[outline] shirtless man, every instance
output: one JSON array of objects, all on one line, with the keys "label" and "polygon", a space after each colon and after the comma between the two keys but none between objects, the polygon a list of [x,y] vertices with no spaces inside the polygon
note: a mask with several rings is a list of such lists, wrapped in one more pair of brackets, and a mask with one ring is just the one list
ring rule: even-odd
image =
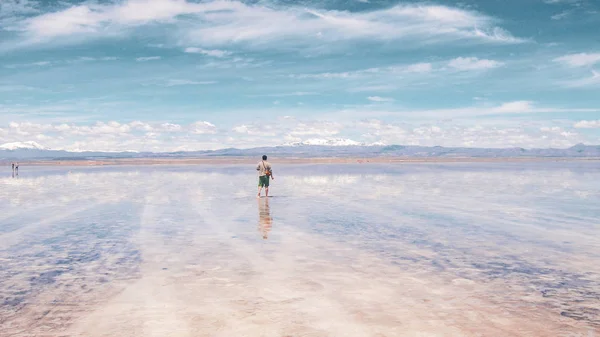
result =
[{"label": "shirtless man", "polygon": [[259,177],[258,188],[258,192],[257,197],[260,198],[263,187],[265,188],[265,194],[268,198],[269,188],[269,181],[271,177],[274,181],[274,178],[272,174],[272,169],[271,164],[267,162],[267,155],[262,155],[262,161],[258,163],[256,169],[258,172]]}]

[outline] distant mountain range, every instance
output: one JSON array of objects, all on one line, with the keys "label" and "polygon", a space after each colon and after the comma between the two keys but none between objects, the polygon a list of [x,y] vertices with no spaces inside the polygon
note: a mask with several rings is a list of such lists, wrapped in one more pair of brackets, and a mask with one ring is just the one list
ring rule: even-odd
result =
[{"label": "distant mountain range", "polygon": [[258,157],[265,154],[275,157],[297,158],[350,157],[372,158],[379,157],[412,157],[425,158],[429,157],[450,158],[514,158],[519,157],[600,158],[600,145],[593,146],[580,144],[564,149],[555,149],[551,148],[541,149],[507,148],[486,148],[446,147],[436,146],[432,147],[372,144],[368,145],[347,144],[343,142],[323,144],[300,143],[290,144],[283,146],[246,149],[237,149],[233,148],[210,151],[190,151],[157,153],[149,152],[72,152],[60,150],[50,150],[34,142],[24,142],[22,143],[9,143],[0,145],[0,160],[65,160],[139,158],[186,158],[219,157]]},{"label": "distant mountain range", "polygon": [[309,139],[305,141],[299,142],[294,142],[285,144],[282,146],[379,146],[383,146],[383,143],[373,143],[371,144],[361,143],[348,139],[339,138],[331,139],[325,139],[315,138],[313,139]]}]

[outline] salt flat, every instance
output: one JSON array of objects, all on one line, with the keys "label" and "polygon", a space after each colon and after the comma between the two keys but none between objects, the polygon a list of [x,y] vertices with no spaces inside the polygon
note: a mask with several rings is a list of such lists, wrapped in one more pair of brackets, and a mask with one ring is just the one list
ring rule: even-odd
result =
[{"label": "salt flat", "polygon": [[600,163],[448,163],[335,165],[276,165],[271,198],[256,199],[256,177],[252,165],[73,167],[21,167],[20,177],[0,177],[0,336],[446,336],[600,336]]}]

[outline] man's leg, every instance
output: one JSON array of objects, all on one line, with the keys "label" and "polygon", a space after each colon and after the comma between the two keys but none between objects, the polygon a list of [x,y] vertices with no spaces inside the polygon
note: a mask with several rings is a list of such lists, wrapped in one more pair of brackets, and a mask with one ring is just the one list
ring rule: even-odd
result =
[{"label": "man's leg", "polygon": [[269,188],[270,178],[271,177],[267,176],[265,178],[265,192],[267,199],[269,195]]}]

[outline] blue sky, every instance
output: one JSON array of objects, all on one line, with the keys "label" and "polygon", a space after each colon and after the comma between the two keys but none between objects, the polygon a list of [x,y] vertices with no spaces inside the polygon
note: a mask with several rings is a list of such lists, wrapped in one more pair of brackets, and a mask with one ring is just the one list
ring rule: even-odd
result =
[{"label": "blue sky", "polygon": [[340,139],[344,142],[485,147],[566,147],[579,143],[600,144],[600,2],[587,0],[506,0],[433,2],[374,0],[319,1],[194,1],[175,0],[67,1],[1,0],[0,5],[0,142],[35,141],[49,148],[75,150],[123,150],[168,151],[280,145],[295,142],[320,142]]}]

